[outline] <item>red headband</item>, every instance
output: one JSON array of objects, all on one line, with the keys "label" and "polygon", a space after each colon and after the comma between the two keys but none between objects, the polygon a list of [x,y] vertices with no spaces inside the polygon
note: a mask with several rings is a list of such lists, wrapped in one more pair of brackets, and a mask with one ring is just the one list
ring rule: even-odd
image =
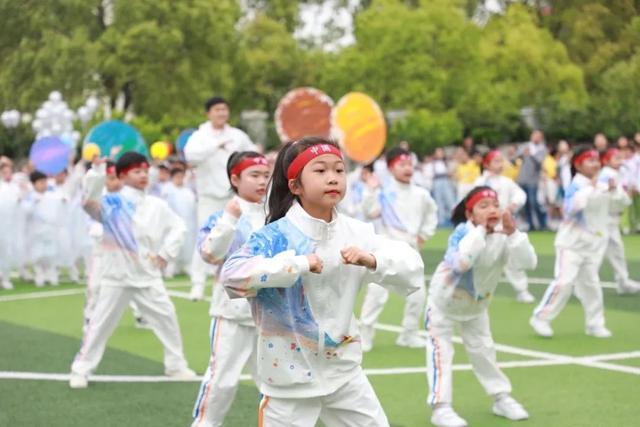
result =
[{"label": "red headband", "polygon": [[619,154],[619,149],[615,148],[610,148],[604,153],[601,159],[601,162],[604,163],[608,162],[612,157]]},{"label": "red headband", "polygon": [[498,155],[502,153],[498,150],[490,150],[485,156],[483,160],[483,164],[485,167],[489,165],[492,160]]},{"label": "red headband", "polygon": [[408,161],[412,161],[412,158],[410,154],[407,154],[403,153],[393,158],[388,161],[387,166],[389,169],[393,167],[397,162],[408,160]]},{"label": "red headband", "polygon": [[238,176],[247,168],[260,165],[261,166],[268,166],[268,163],[265,157],[261,156],[255,157],[248,157],[241,161],[232,168],[229,175],[236,175]]},{"label": "red headband", "polygon": [[593,150],[588,150],[575,157],[574,158],[572,162],[574,166],[580,165],[582,163],[586,160],[591,159],[598,159],[599,161],[599,155],[597,151],[592,149]]},{"label": "red headband", "polygon": [[489,198],[497,200],[497,194],[494,190],[488,189],[484,189],[474,194],[465,202],[465,206],[466,210],[471,211],[475,205],[482,199]]},{"label": "red headband", "polygon": [[146,169],[150,168],[148,162],[144,161],[145,162],[134,163],[122,169],[118,174],[119,175],[126,174],[132,170],[138,168]]},{"label": "red headband", "polygon": [[341,151],[336,147],[330,144],[317,144],[309,147],[297,155],[287,169],[287,179],[289,180],[297,178],[303,169],[310,161],[319,156],[327,154],[331,154],[335,155],[341,159],[343,159]]}]

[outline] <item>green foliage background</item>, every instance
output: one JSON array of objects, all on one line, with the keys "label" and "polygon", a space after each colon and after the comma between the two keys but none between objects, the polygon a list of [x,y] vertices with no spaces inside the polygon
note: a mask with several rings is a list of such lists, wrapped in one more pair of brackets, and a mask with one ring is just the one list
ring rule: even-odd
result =
[{"label": "green foliage background", "polygon": [[[135,115],[134,123],[150,143],[159,139],[173,139],[182,128],[195,126],[203,120],[202,103],[214,93],[226,96],[231,102],[235,122],[243,109],[260,109],[273,114],[279,99],[290,89],[305,85],[317,86],[336,100],[349,91],[364,91],[377,100],[384,110],[408,110],[407,116],[390,128],[390,143],[406,138],[422,155],[437,146],[454,143],[467,134],[493,144],[527,137],[520,115],[522,107],[533,107],[550,139],[563,138],[582,140],[601,130],[613,137],[638,131],[640,111],[636,106],[640,95],[640,1],[624,0],[599,1],[569,0],[554,2],[552,14],[544,15],[535,9],[514,3],[503,16],[495,16],[481,29],[469,19],[476,2],[469,0],[365,0],[353,11],[355,43],[338,51],[327,51],[322,44],[294,38],[301,4],[324,1],[249,0],[244,10],[237,0],[161,0],[113,1],[114,24],[105,27],[103,0],[78,0],[24,1],[0,0],[0,110],[15,108],[33,112],[52,90],[60,90],[72,107],[78,107],[90,93],[109,98],[114,106],[119,95],[124,95],[125,107]],[[12,155],[24,154],[34,138],[27,125],[10,132],[0,128],[0,152]],[[328,31],[329,38],[341,36],[340,31]]]}]

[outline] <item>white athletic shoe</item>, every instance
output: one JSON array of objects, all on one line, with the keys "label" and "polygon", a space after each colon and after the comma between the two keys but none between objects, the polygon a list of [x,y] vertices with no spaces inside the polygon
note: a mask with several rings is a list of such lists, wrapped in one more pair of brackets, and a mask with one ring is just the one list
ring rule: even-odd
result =
[{"label": "white athletic shoe", "polygon": [[598,326],[600,327],[587,327],[585,332],[587,336],[592,336],[598,338],[608,338],[612,336],[612,334],[610,330],[603,326]]},{"label": "white athletic shoe", "polygon": [[618,285],[617,292],[618,295],[631,295],[635,294],[640,293],[640,283],[636,281],[632,280],[627,280],[626,283]]},{"label": "white athletic shoe", "polygon": [[374,335],[375,337],[375,330],[373,326],[369,325],[360,324],[361,346],[363,352],[368,352],[372,350]]},{"label": "white athletic shoe", "polygon": [[529,415],[522,405],[509,395],[505,394],[498,397],[495,399],[492,409],[494,414],[508,419],[514,421],[529,419]]},{"label": "white athletic shoe", "polygon": [[204,299],[205,286],[202,284],[193,284],[189,295],[189,299],[193,301],[199,301]]},{"label": "white athletic shoe", "polygon": [[418,331],[404,331],[399,334],[396,340],[396,345],[403,347],[416,348],[425,348],[427,343],[427,339],[419,334]]},{"label": "white athletic shoe", "polygon": [[88,380],[87,376],[71,372],[69,383],[70,388],[75,389],[83,389],[88,387]]},{"label": "white athletic shoe", "polygon": [[528,290],[525,290],[517,293],[516,300],[517,302],[526,304],[530,304],[535,302],[535,298],[534,297]]},{"label": "white athletic shoe", "polygon": [[184,368],[176,370],[166,371],[165,370],[165,375],[169,377],[181,380],[191,380],[197,378],[197,374],[192,370],[189,368]]},{"label": "white athletic shoe", "polygon": [[442,406],[434,409],[430,420],[433,425],[439,427],[465,427],[468,425],[467,422],[456,413],[451,406]]},{"label": "white athletic shoe", "polygon": [[6,290],[10,290],[14,289],[13,285],[9,278],[3,278],[0,285],[1,288]]},{"label": "white athletic shoe", "polygon": [[549,338],[553,336],[553,331],[548,321],[540,320],[535,315],[530,318],[529,323],[535,331],[537,335],[544,337]]}]

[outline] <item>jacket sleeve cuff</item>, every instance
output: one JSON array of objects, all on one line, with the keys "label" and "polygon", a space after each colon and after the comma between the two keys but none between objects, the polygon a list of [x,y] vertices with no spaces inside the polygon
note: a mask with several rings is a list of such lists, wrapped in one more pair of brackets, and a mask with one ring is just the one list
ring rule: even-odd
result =
[{"label": "jacket sleeve cuff", "polygon": [[298,270],[301,274],[305,273],[310,271],[310,268],[309,261],[306,255],[304,255],[294,256],[293,261],[294,265]]}]

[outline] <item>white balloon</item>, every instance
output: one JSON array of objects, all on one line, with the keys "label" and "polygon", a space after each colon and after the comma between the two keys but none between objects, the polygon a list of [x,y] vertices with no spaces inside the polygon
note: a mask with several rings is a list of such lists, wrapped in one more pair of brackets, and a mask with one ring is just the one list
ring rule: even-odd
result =
[{"label": "white balloon", "polygon": [[76,142],[80,140],[81,138],[81,133],[78,131],[74,131],[71,133],[71,137],[74,142]]},{"label": "white balloon", "polygon": [[36,112],[36,118],[41,119],[43,119],[48,116],[48,112],[45,111],[47,110],[42,109],[38,109]]},{"label": "white balloon", "polygon": [[49,95],[48,99],[51,101],[61,101],[62,99],[62,94],[58,91],[52,91]]},{"label": "white balloon", "polygon": [[33,117],[32,115],[28,113],[24,113],[23,115],[22,113],[22,123],[25,124],[31,123],[33,119]]},{"label": "white balloon", "polygon": [[53,134],[58,135],[62,133],[63,129],[62,125],[58,122],[54,122],[51,126],[50,129]]},{"label": "white balloon", "polygon": [[54,102],[50,101],[45,101],[42,105],[42,107],[41,108],[45,110],[50,110],[55,104]]},{"label": "white balloon", "polygon": [[37,132],[41,130],[42,128],[43,123],[42,122],[40,119],[35,119],[34,121],[33,119],[32,126],[33,130]]},{"label": "white balloon", "polygon": [[71,121],[75,118],[75,113],[72,111],[67,109],[67,110],[64,111],[63,115],[66,120]]},{"label": "white balloon", "polygon": [[38,137],[45,137],[52,136],[53,134],[51,130],[47,129],[44,129],[40,131],[38,135],[40,136]]},{"label": "white balloon", "polygon": [[90,110],[95,111],[97,108],[99,104],[99,102],[97,98],[93,96],[91,96],[87,99],[86,104],[86,105]]}]

